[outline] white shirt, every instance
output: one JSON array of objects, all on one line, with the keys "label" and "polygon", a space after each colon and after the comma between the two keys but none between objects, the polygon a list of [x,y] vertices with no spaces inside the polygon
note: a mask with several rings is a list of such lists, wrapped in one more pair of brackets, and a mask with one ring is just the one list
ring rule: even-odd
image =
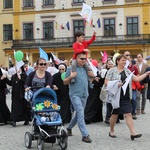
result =
[{"label": "white shirt", "polygon": [[139,65],[139,71],[141,72],[142,67],[143,63],[137,65]]}]

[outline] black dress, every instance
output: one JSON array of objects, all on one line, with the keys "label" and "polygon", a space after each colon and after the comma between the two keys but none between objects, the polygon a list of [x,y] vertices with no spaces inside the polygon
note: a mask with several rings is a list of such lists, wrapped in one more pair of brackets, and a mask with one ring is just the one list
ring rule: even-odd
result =
[{"label": "black dress", "polygon": [[[120,102],[120,107],[117,109],[113,109],[112,115],[113,114],[122,114],[131,113],[132,111],[131,101],[129,95],[129,84],[126,90],[126,94],[124,96],[123,91],[121,87]],[[126,76],[125,71],[123,71],[120,73],[122,82],[126,79]]]},{"label": "black dress", "polygon": [[59,71],[58,73],[54,74],[53,77],[53,85],[56,85],[58,88],[59,89],[55,91],[57,95],[58,104],[60,105],[61,109],[60,108],[60,113],[63,123],[69,123],[71,119],[71,115],[70,104],[71,104],[69,96],[69,89],[68,85],[64,85],[63,82],[62,78],[61,80],[61,75]]},{"label": "black dress", "polygon": [[87,102],[84,113],[85,115],[85,121],[87,124],[93,122],[102,122],[103,120],[103,114],[102,110],[103,106],[103,102],[101,101],[99,97],[101,88],[104,82],[104,79],[100,78],[99,82],[98,82],[94,80],[93,83],[94,85],[92,90],[90,87],[89,91],[89,95],[87,101]]},{"label": "black dress", "polygon": [[26,101],[24,97],[24,93],[25,91],[24,86],[27,76],[26,74],[21,74],[21,80],[18,79],[17,74],[14,74],[12,77],[11,84],[12,82],[12,100],[11,111],[11,115],[10,120],[13,121],[17,122],[20,121],[30,121],[31,119],[31,113],[30,106],[29,102]]},{"label": "black dress", "polygon": [[[11,120],[10,119],[10,111],[6,103],[6,95],[5,91],[6,87],[6,83],[7,83],[10,81],[6,78],[2,80],[0,79],[0,123],[5,123],[6,125],[7,121]],[[2,73],[1,68],[0,70],[0,77],[1,79]]]}]

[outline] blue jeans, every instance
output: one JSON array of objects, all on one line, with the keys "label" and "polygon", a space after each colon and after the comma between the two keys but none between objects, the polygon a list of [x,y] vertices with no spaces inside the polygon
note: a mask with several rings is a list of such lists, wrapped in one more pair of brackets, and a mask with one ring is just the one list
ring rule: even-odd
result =
[{"label": "blue jeans", "polygon": [[84,109],[86,105],[87,100],[88,99],[84,97],[82,98],[81,98],[77,96],[72,96],[74,97],[70,97],[72,105],[73,105],[75,111],[75,115],[72,119],[67,128],[70,129],[72,129],[76,124],[77,122],[78,124],[78,126],[81,132],[83,137],[85,137],[89,135],[87,130],[84,118]]},{"label": "blue jeans", "polygon": [[131,102],[132,106],[132,115],[135,115],[136,114],[135,110],[136,112],[136,90],[132,90],[132,98]]}]

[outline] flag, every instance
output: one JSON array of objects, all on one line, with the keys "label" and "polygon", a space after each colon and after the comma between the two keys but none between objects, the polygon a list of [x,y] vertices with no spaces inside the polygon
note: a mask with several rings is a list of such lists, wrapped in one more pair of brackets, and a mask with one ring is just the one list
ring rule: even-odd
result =
[{"label": "flag", "polygon": [[108,55],[105,50],[102,57],[102,63],[105,63],[107,60]]},{"label": "flag", "polygon": [[27,52],[26,55],[26,60],[29,61],[29,57]]},{"label": "flag", "polygon": [[16,51],[14,49],[14,57],[15,59],[15,55]]},{"label": "flag", "polygon": [[22,65],[23,66],[25,64],[21,59],[21,61],[17,61],[16,59],[16,68],[18,72]]},{"label": "flag", "polygon": [[46,52],[41,48],[39,46],[39,49],[40,57],[46,59],[44,60],[48,61],[48,56]]},{"label": "flag", "polygon": [[98,28],[102,27],[101,26],[100,19],[100,17],[97,21]]},{"label": "flag", "polygon": [[90,23],[90,26],[93,27],[93,18]]},{"label": "flag", "polygon": [[70,30],[69,20],[66,24],[67,29]]},{"label": "flag", "polygon": [[104,54],[102,54],[104,53],[100,51],[100,52],[102,56],[102,58]]},{"label": "flag", "polygon": [[60,29],[64,29],[63,23],[62,25],[61,23]]},{"label": "flag", "polygon": [[92,11],[91,6],[87,5],[88,4],[83,3],[82,9],[80,13],[79,13],[86,21],[90,23],[90,19],[92,15]]},{"label": "flag", "polygon": [[55,29],[58,29],[58,24],[55,20]]},{"label": "flag", "polygon": [[49,62],[52,63],[52,58],[50,56]]},{"label": "flag", "polygon": [[94,75],[95,76],[97,76],[97,72],[98,70],[89,60],[88,58],[88,64],[89,62],[90,68],[91,68]]},{"label": "flag", "polygon": [[61,61],[51,52],[52,55],[54,60],[57,65],[61,63]]}]

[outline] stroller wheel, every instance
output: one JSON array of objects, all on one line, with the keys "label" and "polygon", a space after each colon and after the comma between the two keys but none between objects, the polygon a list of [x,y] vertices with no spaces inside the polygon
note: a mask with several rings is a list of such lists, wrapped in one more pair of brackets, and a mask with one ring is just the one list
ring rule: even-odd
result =
[{"label": "stroller wheel", "polygon": [[44,141],[40,138],[38,138],[37,143],[37,149],[40,150],[44,150]]},{"label": "stroller wheel", "polygon": [[57,139],[58,143],[60,146],[62,150],[63,150],[67,149],[68,145],[68,138],[67,134],[65,130],[61,130],[61,136]]},{"label": "stroller wheel", "polygon": [[25,145],[28,149],[30,149],[32,144],[32,136],[30,132],[26,132],[24,137],[24,141]]}]

